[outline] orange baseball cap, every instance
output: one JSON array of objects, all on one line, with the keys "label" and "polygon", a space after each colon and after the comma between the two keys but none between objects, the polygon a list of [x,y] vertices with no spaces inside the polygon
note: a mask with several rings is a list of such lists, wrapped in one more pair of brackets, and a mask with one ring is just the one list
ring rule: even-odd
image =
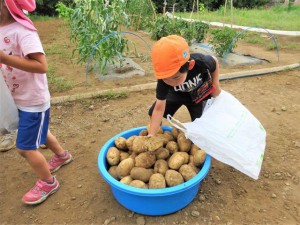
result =
[{"label": "orange baseball cap", "polygon": [[181,66],[185,64],[190,58],[190,53],[188,44],[185,39],[179,36],[175,35],[171,35],[169,36],[163,37],[153,45],[152,50],[152,62],[154,69],[155,75],[157,79],[164,79],[172,76],[178,72]]}]

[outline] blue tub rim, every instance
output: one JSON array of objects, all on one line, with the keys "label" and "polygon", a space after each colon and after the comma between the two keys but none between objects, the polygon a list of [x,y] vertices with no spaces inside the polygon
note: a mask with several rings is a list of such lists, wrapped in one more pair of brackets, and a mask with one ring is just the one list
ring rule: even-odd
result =
[{"label": "blue tub rim", "polygon": [[[210,169],[211,162],[211,158],[207,153],[205,161],[201,169],[197,175],[191,179],[179,185],[173,187],[169,187],[161,189],[145,189],[133,187],[122,183],[111,176],[108,172],[106,165],[107,165],[106,158],[106,154],[110,146],[114,146],[114,140],[118,137],[123,137],[130,132],[134,133],[146,129],[146,126],[141,126],[124,131],[116,135],[111,138],[104,144],[100,150],[98,157],[98,168],[102,176],[107,183],[113,187],[126,193],[141,196],[162,196],[171,195],[175,193],[179,193],[191,188],[196,185],[199,185],[201,181],[205,178],[208,173]],[[162,126],[162,129],[169,131],[171,130],[171,126]]]}]

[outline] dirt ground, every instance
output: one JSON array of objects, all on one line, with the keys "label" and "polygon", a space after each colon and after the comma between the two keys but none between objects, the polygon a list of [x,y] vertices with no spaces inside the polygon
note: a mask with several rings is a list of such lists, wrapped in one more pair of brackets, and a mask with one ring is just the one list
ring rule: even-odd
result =
[{"label": "dirt ground", "polygon": [[[299,169],[300,149],[300,69],[240,79],[221,81],[222,88],[235,96],[260,120],[267,132],[267,142],[263,164],[259,179],[255,180],[220,162],[213,160],[209,174],[202,183],[196,198],[185,208],[173,214],[154,217],[141,215],[130,211],[122,206],[114,199],[109,186],[100,175],[97,165],[97,158],[100,150],[104,143],[113,136],[125,130],[149,124],[147,112],[155,97],[154,90],[142,90],[138,92],[129,92],[127,97],[114,99],[89,99],[52,105],[52,112],[50,128],[65,148],[70,150],[74,157],[74,161],[60,170],[56,174],[61,186],[60,190],[39,206],[27,206],[21,203],[22,196],[35,182],[37,178],[24,159],[13,150],[0,154],[0,224],[98,224],[179,225],[189,224],[194,225],[276,225],[300,225],[300,173]],[[150,62],[140,62],[147,74],[143,77],[136,77],[112,81],[98,81],[92,72],[88,76],[89,85],[85,86],[85,67],[70,62],[69,55],[60,53],[72,50],[65,24],[59,20],[36,22],[42,40],[46,51],[49,65],[54,69],[55,76],[60,76],[72,81],[75,85],[72,90],[61,92],[52,92],[52,97],[123,87],[153,82],[155,81]],[[280,62],[277,62],[276,50],[267,51],[261,46],[244,43],[238,43],[238,51],[265,58],[272,62],[257,65],[239,66],[230,68],[221,66],[221,74],[286,65],[300,62],[299,37],[278,37],[279,44],[294,43],[298,48],[280,48]],[[174,116],[183,122],[191,120],[183,107]],[[137,41],[140,52],[147,54],[147,48]],[[51,157],[50,150],[41,150],[47,159]],[[145,33],[139,32],[151,44],[153,43]],[[54,45],[57,51],[52,50]]]}]

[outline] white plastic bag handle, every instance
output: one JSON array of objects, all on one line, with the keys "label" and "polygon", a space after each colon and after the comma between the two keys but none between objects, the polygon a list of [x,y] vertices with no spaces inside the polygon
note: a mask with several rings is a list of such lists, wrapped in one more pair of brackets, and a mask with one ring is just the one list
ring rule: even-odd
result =
[{"label": "white plastic bag handle", "polygon": [[[185,133],[186,133],[186,128],[183,123],[182,123],[178,120],[177,120],[169,114],[168,113],[167,118],[168,122],[173,126]],[[173,120],[174,122],[171,121]]]}]

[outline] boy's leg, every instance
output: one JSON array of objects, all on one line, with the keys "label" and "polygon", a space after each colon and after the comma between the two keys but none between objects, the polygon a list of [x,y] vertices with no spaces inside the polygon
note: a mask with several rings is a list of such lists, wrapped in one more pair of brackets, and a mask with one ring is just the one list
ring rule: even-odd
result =
[{"label": "boy's leg", "polygon": [[193,121],[197,118],[200,118],[202,116],[203,108],[203,102],[201,102],[197,104],[187,104],[186,106],[189,112],[191,117],[191,121]]},{"label": "boy's leg", "polygon": [[[166,118],[169,113],[172,117],[176,112],[182,105],[182,103],[179,103],[168,101],[167,100],[166,105],[165,111],[163,116]],[[153,111],[153,110],[155,106],[156,102],[154,102],[152,106],[150,108],[148,112],[148,114],[151,118]]]},{"label": "boy's leg", "polygon": [[63,149],[54,135],[49,131],[48,130],[47,137],[46,145],[54,154],[54,155],[50,161],[48,162],[48,166],[51,172],[51,173],[56,171],[61,168],[61,166],[65,165],[71,162],[73,159],[72,155],[66,150]]}]

